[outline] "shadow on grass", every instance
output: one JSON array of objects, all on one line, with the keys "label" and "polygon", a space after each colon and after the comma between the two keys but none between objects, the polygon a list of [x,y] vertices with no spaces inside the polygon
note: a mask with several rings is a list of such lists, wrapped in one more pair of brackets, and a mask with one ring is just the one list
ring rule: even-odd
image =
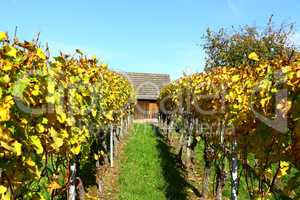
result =
[{"label": "shadow on grass", "polygon": [[157,137],[158,144],[156,146],[159,152],[161,160],[162,160],[161,165],[161,167],[163,171],[164,178],[165,180],[168,184],[165,190],[166,196],[168,199],[173,200],[187,200],[187,189],[189,189],[193,191],[196,196],[201,197],[201,195],[199,191],[192,185],[186,181],[184,177],[184,173],[182,167],[177,161],[176,156],[175,154],[171,152],[169,145],[166,144],[164,137],[156,126],[152,125],[152,127]]}]

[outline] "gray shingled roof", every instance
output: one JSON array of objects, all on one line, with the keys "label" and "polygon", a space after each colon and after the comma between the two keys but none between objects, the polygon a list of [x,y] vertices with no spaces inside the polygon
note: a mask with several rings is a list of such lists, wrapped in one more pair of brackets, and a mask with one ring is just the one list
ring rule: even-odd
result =
[{"label": "gray shingled roof", "polygon": [[126,72],[125,75],[128,79],[133,85],[137,94],[137,99],[140,100],[155,100],[158,98],[161,88],[170,82],[170,76],[167,74],[144,73]]}]

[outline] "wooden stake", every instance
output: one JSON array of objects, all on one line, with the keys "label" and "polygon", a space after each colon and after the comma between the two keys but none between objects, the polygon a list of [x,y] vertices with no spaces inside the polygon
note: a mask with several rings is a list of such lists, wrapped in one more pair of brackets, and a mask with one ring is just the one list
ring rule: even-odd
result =
[{"label": "wooden stake", "polygon": [[113,167],[113,157],[114,159],[113,155],[114,151],[114,146],[113,148],[114,140],[113,142],[114,138],[114,135],[113,126],[111,126],[110,131],[110,166]]}]

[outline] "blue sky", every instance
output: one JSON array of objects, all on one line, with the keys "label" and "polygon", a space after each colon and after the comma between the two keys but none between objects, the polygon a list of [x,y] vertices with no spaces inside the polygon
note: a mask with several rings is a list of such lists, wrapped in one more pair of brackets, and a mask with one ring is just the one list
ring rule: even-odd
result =
[{"label": "blue sky", "polygon": [[[275,15],[274,20],[279,23],[283,21],[290,22],[297,22],[300,26],[300,0],[253,0],[249,1],[243,0],[211,0],[207,1],[195,0],[133,0],[129,1],[117,0],[84,0],[53,0],[49,1],[35,0],[1,0],[0,4],[1,10],[0,30],[13,33],[15,26],[19,27],[18,36],[22,39],[32,39],[37,32],[41,32],[41,43],[48,42],[51,50],[55,55],[59,50],[71,52],[77,48],[82,49],[88,55],[96,55],[116,70],[142,72],[167,73],[174,79],[179,77],[184,72],[202,71],[204,64],[204,53],[201,47],[201,37],[209,26],[215,30],[221,27],[230,28],[231,25],[250,24],[262,26],[271,14]],[[300,34],[297,32],[296,41],[300,40]]]}]

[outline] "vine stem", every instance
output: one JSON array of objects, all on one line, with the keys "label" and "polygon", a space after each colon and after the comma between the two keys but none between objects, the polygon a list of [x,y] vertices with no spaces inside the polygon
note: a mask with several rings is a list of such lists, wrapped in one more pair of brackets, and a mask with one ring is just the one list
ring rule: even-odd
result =
[{"label": "vine stem", "polygon": [[273,187],[275,183],[275,181],[277,177],[280,170],[280,162],[279,160],[278,167],[275,174],[269,187],[269,190],[267,191],[272,191],[273,189]]}]

